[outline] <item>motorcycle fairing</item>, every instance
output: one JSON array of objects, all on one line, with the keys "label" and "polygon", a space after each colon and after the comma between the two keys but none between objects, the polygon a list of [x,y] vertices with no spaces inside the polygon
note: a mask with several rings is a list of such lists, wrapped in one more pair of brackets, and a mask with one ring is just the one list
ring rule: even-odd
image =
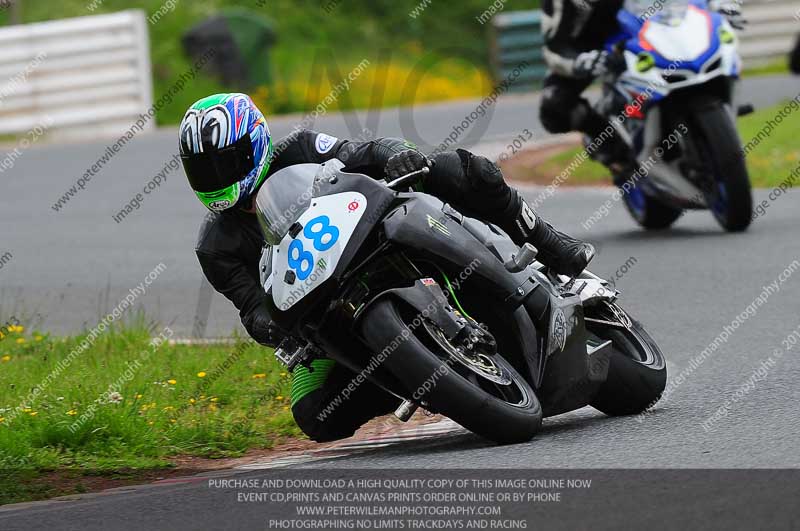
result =
[{"label": "motorcycle fairing", "polygon": [[417,253],[423,258],[428,257],[441,264],[449,264],[453,270],[463,271],[470,270],[475,277],[480,279],[490,298],[502,303],[510,309],[517,307],[524,298],[536,287],[528,273],[509,273],[499,259],[468,230],[454,218],[444,211],[445,204],[431,196],[419,194],[400,194],[406,201],[385,217],[383,224],[384,232],[388,241],[401,247]]},{"label": "motorcycle fairing", "polygon": [[344,192],[312,199],[312,205],[296,222],[296,229],[287,234],[279,245],[272,247],[272,295],[275,303],[279,308],[288,309],[319,287],[332,276],[341,259],[343,254],[368,206],[367,197],[357,192]]},{"label": "motorcycle fairing", "polygon": [[[271,311],[286,312],[285,320],[293,321],[300,317],[294,313],[298,300],[306,300],[310,297],[323,297],[327,290],[339,285],[342,278],[356,254],[394,200],[396,194],[379,182],[361,175],[334,170],[325,174],[325,178],[315,183],[312,204],[303,216],[313,220],[317,215],[318,209],[329,201],[334,201],[340,215],[358,217],[354,227],[350,227],[354,219],[347,220],[350,222],[346,244],[337,249],[336,262],[326,262],[327,266],[324,277],[314,284],[313,290],[299,290],[286,282],[285,273],[276,272],[276,256],[280,255],[283,265],[288,264],[288,258],[284,258],[288,250],[288,246],[282,255],[273,251],[271,260],[273,274],[265,284],[265,288],[270,288],[272,292],[271,298],[275,306]],[[355,201],[360,205],[351,212],[349,208]],[[299,299],[291,301],[292,289],[296,290],[294,296]],[[280,290],[283,294],[276,297],[275,292]],[[336,195],[334,200],[324,199]],[[306,306],[313,307],[313,301]],[[284,247],[285,239],[280,245]],[[296,279],[295,284],[302,282]],[[317,260],[314,267],[318,267]],[[285,303],[280,305],[279,300]]]},{"label": "motorcycle fairing", "polygon": [[[649,95],[643,102],[645,107],[655,104],[674,91],[706,83],[720,76],[738,77],[741,69],[733,30],[723,16],[709,11],[706,1],[693,1],[680,25],[673,27],[647,20],[643,21],[630,12],[622,10],[617,15],[622,30],[608,41],[606,46],[609,51],[614,50],[620,43],[624,43],[624,54],[628,70],[619,77],[618,88],[632,101],[642,94]],[[653,62],[649,68],[642,70],[638,67],[643,57],[649,57]],[[732,36],[732,40],[722,40],[722,34]]]},{"label": "motorcycle fairing", "polygon": [[403,301],[410,307],[422,318],[430,319],[440,328],[448,339],[455,339],[467,325],[463,319],[459,319],[449,306],[447,298],[439,285],[432,279],[416,280],[413,286],[402,288],[396,288],[384,291],[364,305],[355,315],[356,320],[369,306],[386,297],[394,297]]}]

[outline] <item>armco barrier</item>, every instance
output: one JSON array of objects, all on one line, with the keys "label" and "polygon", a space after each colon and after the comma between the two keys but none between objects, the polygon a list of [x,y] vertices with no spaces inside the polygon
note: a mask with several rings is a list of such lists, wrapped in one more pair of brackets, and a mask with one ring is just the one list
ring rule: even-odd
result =
[{"label": "armco barrier", "polygon": [[147,25],[144,12],[139,9],[104,15],[91,16],[0,28],[0,135],[21,134],[44,122],[51,122],[50,132],[60,137],[94,137],[118,134],[130,127],[140,113],[145,113],[152,104],[152,79]]}]

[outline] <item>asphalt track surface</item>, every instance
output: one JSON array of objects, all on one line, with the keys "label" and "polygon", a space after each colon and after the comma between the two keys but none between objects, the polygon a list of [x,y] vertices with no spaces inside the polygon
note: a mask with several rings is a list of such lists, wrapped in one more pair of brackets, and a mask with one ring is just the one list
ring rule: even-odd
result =
[{"label": "asphalt track surface", "polygon": [[[622,292],[621,304],[645,324],[668,358],[672,381],[760,295],[764,287],[783,274],[786,279],[755,313],[738,324],[737,329],[646,418],[608,418],[590,408],[546,420],[540,434],[530,443],[497,448],[470,434],[440,437],[433,442],[411,442],[351,457],[308,464],[302,468],[363,469],[505,468],[509,469],[594,468],[798,468],[800,377],[799,345],[786,351],[783,340],[800,327],[800,269],[787,277],[783,272],[800,257],[800,243],[796,237],[798,192],[777,199],[746,235],[724,235],[706,213],[688,214],[673,231],[648,235],[633,227],[620,203],[591,232],[601,251],[592,270],[613,278],[623,264],[632,264],[616,283]],[[645,470],[634,473],[583,471],[577,476],[594,478],[600,486],[588,497],[523,511],[539,529],[624,529],[728,528],[797,528],[800,477],[797,473],[782,482],[761,478],[722,479],[698,474],[699,483]],[[142,488],[74,501],[59,501],[0,510],[0,530],[61,529],[269,529],[266,519],[290,513],[279,505],[238,503],[236,489],[211,489],[204,480],[193,483]],[[545,208],[556,222],[576,230],[575,214],[589,212],[610,195],[605,189],[563,192],[548,201]],[[702,424],[728,401],[728,416],[704,429]],[[272,478],[276,471],[257,471],[236,477]]]},{"label": "asphalt track surface", "polygon": [[[606,485],[591,496],[535,509],[535,527],[544,529],[693,528],[798,528],[798,475],[747,478],[708,474],[688,479],[649,469],[800,468],[800,415],[796,406],[800,400],[800,343],[788,349],[787,338],[800,328],[800,242],[797,237],[799,192],[790,192],[774,201],[746,234],[724,234],[707,212],[688,213],[670,231],[654,234],[637,230],[621,203],[614,203],[609,214],[587,231],[580,224],[613,194],[611,189],[562,190],[542,203],[541,213],[559,227],[598,244],[599,254],[591,268],[598,275],[617,279],[622,306],[643,323],[665,353],[674,391],[645,418],[609,418],[589,408],[546,420],[541,433],[529,443],[498,448],[468,433],[442,437],[432,442],[411,442],[346,458],[310,463],[297,467],[335,470],[344,475],[346,469],[576,469]],[[134,147],[120,154],[100,177],[58,214],[49,205],[102,151],[100,144],[33,148],[14,168],[0,218],[4,244],[14,257],[0,272],[3,307],[42,313],[53,329],[72,330],[84,323],[89,325],[161,261],[169,267],[143,299],[149,314],[185,331],[190,328],[201,278],[190,249],[202,208],[187,194],[179,172],[136,213],[118,226],[110,217],[132,194],[141,189],[172,151],[172,136],[162,133],[140,138]],[[238,503],[232,489],[211,489],[204,481],[157,486],[0,510],[0,529],[268,529],[266,518],[287,513],[288,508]],[[230,330],[236,314],[222,300],[214,299],[209,330]],[[502,101],[496,116],[507,106],[527,109],[532,117],[533,97],[515,97]],[[797,83],[788,88],[771,84],[774,99],[797,92]],[[716,341],[716,348],[699,365],[691,361]],[[269,478],[276,471],[254,471],[236,477]],[[723,407],[728,416],[710,424],[706,422]],[[525,189],[526,196],[533,200],[541,189]],[[757,201],[769,200],[768,191],[757,191]],[[719,342],[726,326],[736,329]],[[621,468],[641,469],[637,472],[606,471]],[[765,287],[777,282],[765,298]]]}]

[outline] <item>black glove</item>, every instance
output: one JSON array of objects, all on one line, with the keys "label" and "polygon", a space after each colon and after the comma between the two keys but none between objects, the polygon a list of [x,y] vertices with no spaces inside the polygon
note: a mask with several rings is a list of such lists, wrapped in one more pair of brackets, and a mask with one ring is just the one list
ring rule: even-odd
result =
[{"label": "black glove", "polygon": [[745,29],[747,21],[742,12],[741,6],[739,1],[731,1],[719,0],[711,5],[713,9],[726,17],[731,26],[739,30]]},{"label": "black glove", "polygon": [[244,318],[243,323],[249,335],[258,343],[266,346],[275,347],[286,337],[287,333],[270,320],[269,315],[259,307]]},{"label": "black glove", "polygon": [[385,167],[385,172],[388,178],[393,180],[423,169],[431,167],[431,162],[424,154],[417,150],[411,149],[407,149],[396,154],[390,157]]},{"label": "black glove", "polygon": [[592,50],[578,55],[574,60],[573,73],[575,77],[585,79],[598,77],[608,73],[618,74],[624,71],[627,67],[623,54],[614,53],[610,53],[604,50]]}]

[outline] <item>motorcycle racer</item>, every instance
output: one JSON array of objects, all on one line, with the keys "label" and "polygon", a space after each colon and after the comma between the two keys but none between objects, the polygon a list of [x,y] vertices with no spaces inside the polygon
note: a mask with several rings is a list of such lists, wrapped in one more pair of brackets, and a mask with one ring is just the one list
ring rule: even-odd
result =
[{"label": "motorcycle racer", "polygon": [[[275,172],[292,165],[306,163],[322,163],[335,158],[346,164],[347,170],[381,178],[394,179],[429,166],[430,172],[423,183],[424,191],[454,206],[466,215],[482,218],[499,226],[519,245],[529,242],[539,249],[539,260],[559,273],[576,276],[585,268],[596,252],[592,246],[559,232],[535,214],[518,192],[507,185],[498,166],[487,159],[463,150],[441,153],[429,159],[406,140],[382,138],[366,142],[347,141],[309,130],[299,130],[274,144],[265,117],[246,94],[233,93],[212,95],[193,104],[185,115],[179,129],[181,159],[190,184],[198,198],[210,211],[202,223],[196,246],[196,254],[205,275],[214,288],[233,302],[248,333],[260,344],[275,346],[282,336],[275,328],[264,303],[267,296],[260,285],[258,266],[264,242],[253,204],[260,186]],[[317,442],[350,436],[366,420],[391,410],[391,404],[370,383],[360,386],[359,391],[368,397],[351,396],[345,405],[320,420],[320,410],[329,404],[325,399],[350,384],[353,374],[329,360],[317,360],[312,373],[302,366],[295,369],[292,390],[292,410],[298,425]]]},{"label": "motorcycle racer", "polygon": [[[545,40],[544,57],[549,69],[544,85],[540,110],[540,120],[546,130],[554,134],[579,131],[591,137],[599,147],[592,157],[609,167],[614,175],[616,184],[621,186],[630,174],[633,157],[630,148],[622,138],[615,134],[604,141],[597,141],[608,124],[604,118],[596,112],[582,94],[596,78],[609,73],[622,72],[625,68],[624,58],[604,49],[606,41],[618,31],[617,14],[627,2],[623,0],[544,0],[542,4],[543,15],[542,30]],[[742,28],[745,22],[738,1],[711,1],[710,7],[726,16],[734,27]],[[654,14],[670,2],[650,0],[626,0],[637,4],[636,11]]]}]

